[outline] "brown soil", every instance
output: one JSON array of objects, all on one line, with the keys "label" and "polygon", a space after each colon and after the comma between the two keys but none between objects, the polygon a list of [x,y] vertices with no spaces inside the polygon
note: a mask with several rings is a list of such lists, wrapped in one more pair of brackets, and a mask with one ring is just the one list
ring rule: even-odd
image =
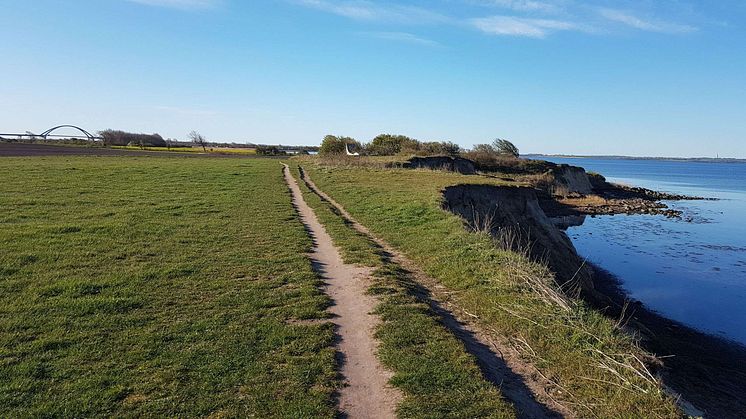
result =
[{"label": "brown soil", "polygon": [[302,198],[302,193],[286,165],[283,170],[286,181],[292,193],[293,203],[314,241],[313,251],[310,255],[316,269],[326,284],[325,291],[334,302],[329,311],[335,316],[333,321],[337,327],[338,349],[341,356],[341,373],[344,377],[346,386],[341,389],[339,396],[339,407],[342,413],[351,418],[395,418],[395,408],[401,396],[396,390],[387,384],[393,374],[383,368],[376,356],[377,343],[373,336],[375,327],[378,321],[371,313],[377,304],[375,298],[366,294],[370,281],[371,270],[344,263],[339,251],[313,211]]},{"label": "brown soil", "polygon": [[517,350],[503,337],[480,323],[479,319],[462,308],[453,300],[451,293],[388,243],[374,235],[364,226],[356,221],[342,206],[318,188],[302,169],[301,177],[310,188],[322,198],[337,208],[339,212],[356,230],[370,238],[384,250],[384,254],[392,261],[409,272],[419,286],[420,298],[427,302],[435,313],[440,316],[442,324],[461,340],[468,352],[475,357],[485,378],[498,387],[504,396],[514,404],[520,418],[536,418],[575,417],[573,410],[553,399],[552,394],[560,389],[556,384],[544,379],[539,370],[522,360]]}]

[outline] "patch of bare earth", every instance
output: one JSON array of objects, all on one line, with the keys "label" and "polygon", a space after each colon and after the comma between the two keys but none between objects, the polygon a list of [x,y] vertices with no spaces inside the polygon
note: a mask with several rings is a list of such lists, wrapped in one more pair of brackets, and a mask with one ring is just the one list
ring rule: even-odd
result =
[{"label": "patch of bare earth", "polygon": [[325,291],[334,302],[329,311],[335,316],[332,320],[337,327],[338,343],[338,350],[341,356],[341,372],[346,384],[341,390],[339,396],[339,407],[341,412],[349,418],[395,418],[395,409],[401,397],[398,391],[387,383],[393,375],[383,367],[376,356],[377,343],[373,335],[378,320],[372,313],[377,303],[375,297],[365,294],[371,282],[370,278],[371,270],[344,263],[340,252],[313,211],[303,199],[302,193],[286,165],[283,170],[286,181],[292,193],[293,203],[314,242],[311,258],[317,271],[325,282]]},{"label": "patch of bare earth", "polygon": [[479,318],[465,310],[453,301],[450,292],[436,280],[428,276],[415,264],[400,252],[383,240],[374,235],[363,225],[358,222],[338,203],[316,186],[305,171],[301,169],[301,176],[312,191],[337,208],[339,212],[359,232],[367,236],[385,250],[391,256],[391,261],[408,270],[427,293],[426,299],[435,313],[440,316],[442,324],[461,340],[468,352],[475,357],[485,378],[500,388],[503,395],[513,403],[520,418],[554,418],[558,417],[573,418],[577,416],[573,409],[555,400],[552,395],[563,390],[561,386],[545,378],[539,370],[522,359],[519,353],[507,339],[479,323]]}]

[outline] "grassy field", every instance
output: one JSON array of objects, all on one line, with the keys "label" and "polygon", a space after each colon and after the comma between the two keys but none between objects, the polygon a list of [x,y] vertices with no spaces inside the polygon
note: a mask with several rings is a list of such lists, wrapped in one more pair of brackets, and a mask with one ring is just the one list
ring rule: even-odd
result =
[{"label": "grassy field", "polygon": [[134,146],[112,146],[111,148],[117,149],[130,150],[162,151],[168,152],[189,153],[217,153],[222,154],[245,155],[256,155],[256,149],[242,148],[212,147],[207,147],[206,151],[199,147],[174,147],[170,148],[166,147],[156,147],[148,146],[144,147]]},{"label": "grassy field", "polygon": [[0,417],[182,416],[335,417],[334,389],[338,387],[331,324],[296,321],[325,318],[328,300],[318,289],[319,282],[305,254],[312,244],[292,207],[278,161],[257,159],[196,159],[137,157],[0,158],[0,297]]},{"label": "grassy field", "polygon": [[311,159],[302,161],[318,186],[343,205],[354,217],[417,263],[427,272],[452,291],[452,301],[477,316],[483,327],[509,339],[516,349],[545,376],[556,384],[551,392],[554,397],[583,416],[596,417],[679,417],[673,401],[664,394],[656,381],[647,376],[640,363],[647,357],[627,335],[616,329],[613,322],[577,301],[569,311],[538,297],[522,278],[527,274],[542,277],[549,284],[552,280],[546,270],[515,253],[498,249],[487,235],[467,232],[459,218],[441,209],[441,190],[447,186],[460,183],[500,183],[495,179],[419,170],[385,170],[361,167],[315,166]]},{"label": "grassy field", "polygon": [[[305,322],[327,318],[328,301],[306,255],[312,243],[294,211],[278,160],[161,157],[2,157],[0,169],[4,175],[0,198],[0,417],[58,416],[179,416],[336,417],[335,390],[342,384],[336,370],[333,326],[328,322]],[[458,218],[440,209],[442,187],[462,182],[497,183],[501,180],[439,172],[313,166],[303,160],[317,184],[341,202],[356,218],[408,256],[451,291],[452,302],[477,315],[484,327],[508,338],[541,373],[558,384],[549,393],[585,417],[676,417],[675,407],[654,382],[638,375],[637,360],[646,357],[610,320],[578,303],[568,312],[537,297],[521,280],[521,274],[547,275],[543,267],[494,246],[488,236],[466,232]],[[405,394],[397,413],[403,417],[513,417],[515,412],[496,387],[485,381],[470,355],[420,298],[409,274],[385,259],[377,246],[356,231],[301,183],[304,194],[349,262],[377,268],[371,292],[380,297],[379,357],[395,373],[392,383]]]},{"label": "grassy field", "polygon": [[[398,409],[400,417],[434,418],[439,417],[464,418],[489,417],[511,418],[516,416],[512,406],[503,398],[498,389],[484,379],[475,361],[466,351],[461,343],[443,326],[425,301],[416,296],[416,286],[408,272],[384,258],[380,248],[368,238],[359,233],[341,217],[331,205],[321,199],[300,181],[305,200],[314,210],[326,229],[342,252],[345,262],[377,268],[374,272],[374,281],[369,291],[382,300],[377,309],[382,321],[375,335],[380,341],[379,355],[385,365],[395,373],[392,383],[404,393],[404,399]],[[297,165],[291,165],[292,171],[297,180],[301,179]]]}]

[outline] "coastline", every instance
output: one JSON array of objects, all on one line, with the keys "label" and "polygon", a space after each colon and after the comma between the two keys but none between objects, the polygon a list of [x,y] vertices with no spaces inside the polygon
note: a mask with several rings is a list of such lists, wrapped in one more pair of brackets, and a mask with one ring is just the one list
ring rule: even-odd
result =
[{"label": "coastline", "polygon": [[[670,208],[661,201],[674,200],[711,200],[699,197],[668,194],[652,190],[608,184],[600,175],[597,182],[592,181],[598,200],[586,202],[588,196],[564,197],[553,196],[544,190],[488,185],[458,185],[444,189],[444,208],[462,217],[471,229],[479,229],[480,220],[489,220],[490,233],[499,240],[504,229],[519,228],[531,243],[530,252],[531,259],[547,262],[562,287],[580,285],[580,297],[585,303],[615,321],[619,321],[619,328],[635,337],[642,348],[656,356],[652,366],[667,388],[681,395],[680,407],[693,416],[704,413],[704,417],[727,418],[739,418],[746,409],[746,400],[742,396],[746,391],[746,348],[743,344],[704,332],[664,316],[634,299],[624,290],[621,280],[600,266],[585,263],[560,224],[564,222],[571,223],[577,217],[623,214],[649,214],[680,218],[681,212]],[[577,205],[584,202],[590,205]]]},{"label": "coastline", "polygon": [[530,159],[559,158],[590,159],[623,160],[667,161],[678,162],[721,163],[746,163],[746,158],[731,158],[709,157],[661,157],[639,156],[604,155],[583,155],[561,154],[535,154],[522,154],[521,157]]},{"label": "coastline", "polygon": [[[746,392],[746,345],[739,342],[705,332],[665,316],[635,299],[624,289],[622,280],[601,266],[590,264],[592,290],[583,293],[583,299],[593,307],[613,319],[618,319],[623,328],[639,338],[640,345],[646,350],[661,358],[658,372],[666,385],[683,397],[697,409],[705,412],[704,417],[731,418],[743,417],[746,407],[746,400],[742,397]],[[682,212],[667,206],[666,201],[700,200],[715,201],[720,199],[670,194],[655,190],[609,183],[601,174],[589,173],[594,192],[603,199],[594,200],[584,196],[576,197],[545,197],[541,203],[546,214],[551,218],[572,223],[574,217],[622,214],[662,215],[671,218],[682,218]],[[733,159],[683,159],[610,157],[617,160],[632,160],[725,163],[733,163]],[[683,221],[693,222],[688,218]]]},{"label": "coastline", "polygon": [[661,358],[660,374],[664,382],[698,409],[705,412],[705,417],[738,418],[746,409],[746,400],[742,397],[746,392],[746,346],[737,342],[703,332],[666,317],[646,307],[642,302],[632,299],[622,287],[622,281],[598,265],[591,264],[593,283],[597,292],[595,296],[586,295],[584,299],[593,307],[613,318],[620,319],[627,329],[640,337],[639,341],[643,348]]}]

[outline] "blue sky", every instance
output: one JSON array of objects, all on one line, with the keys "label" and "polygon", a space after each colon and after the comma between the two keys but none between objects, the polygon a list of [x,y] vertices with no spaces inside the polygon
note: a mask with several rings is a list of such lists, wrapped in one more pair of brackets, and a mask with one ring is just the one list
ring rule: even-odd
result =
[{"label": "blue sky", "polygon": [[326,133],[348,135],[365,142],[382,132],[406,134],[424,140],[450,140],[466,147],[501,137],[514,141],[525,152],[675,156],[746,156],[746,2],[739,0],[705,1],[683,0],[595,1],[567,0],[416,0],[402,1],[280,0],[6,0],[1,2],[0,132],[42,131],[56,124],[73,123],[93,131],[109,128],[148,132],[181,139],[196,129],[212,140],[293,144],[317,144]]}]

